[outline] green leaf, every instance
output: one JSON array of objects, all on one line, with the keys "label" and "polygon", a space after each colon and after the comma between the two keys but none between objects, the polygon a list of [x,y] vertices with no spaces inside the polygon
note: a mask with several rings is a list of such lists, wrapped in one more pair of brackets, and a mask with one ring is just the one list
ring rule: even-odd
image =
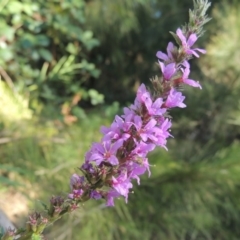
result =
[{"label": "green leaf", "polygon": [[99,93],[94,89],[90,89],[89,92],[88,92],[91,99],[91,103],[94,105],[96,105],[104,102],[104,95]]},{"label": "green leaf", "polygon": [[72,109],[72,111],[74,115],[75,116],[80,119],[86,119],[87,116],[86,115],[83,109],[77,106],[74,106]]},{"label": "green leaf", "polygon": [[13,59],[13,53],[10,48],[6,48],[4,49],[0,49],[0,61],[4,63],[8,61]]},{"label": "green leaf", "polygon": [[30,4],[24,3],[23,5],[22,3],[22,8],[25,13],[30,16],[33,14],[33,9],[32,4]]},{"label": "green leaf", "polygon": [[23,4],[21,2],[17,1],[9,1],[8,5],[7,3],[7,8],[9,12],[10,13],[14,14],[21,13],[21,12],[23,8]]},{"label": "green leaf", "polygon": [[43,34],[40,34],[36,36],[37,44],[40,46],[44,46],[45,47],[49,46],[50,41],[48,37],[47,36]]},{"label": "green leaf", "polygon": [[73,43],[69,43],[66,48],[67,51],[72,54],[75,55],[78,53],[78,49]]},{"label": "green leaf", "polygon": [[48,209],[48,205],[41,201],[39,201],[40,203],[43,207],[46,212],[48,212],[49,208]]},{"label": "green leaf", "polygon": [[0,23],[0,35],[5,37],[7,40],[12,41],[14,38],[15,30],[14,28],[10,26],[5,23]]},{"label": "green leaf", "polygon": [[51,62],[53,57],[52,56],[51,52],[49,50],[42,48],[38,50],[41,57],[45,60],[49,62]]}]

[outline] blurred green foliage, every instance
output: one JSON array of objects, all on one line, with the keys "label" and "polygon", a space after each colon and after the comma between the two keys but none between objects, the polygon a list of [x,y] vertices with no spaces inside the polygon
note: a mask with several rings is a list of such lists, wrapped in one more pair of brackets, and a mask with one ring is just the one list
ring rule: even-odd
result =
[{"label": "blurred green foliage", "polygon": [[[137,88],[141,82],[148,82],[149,78],[154,75],[158,74],[159,70],[154,57],[157,51],[161,49],[165,51],[167,42],[173,39],[168,32],[174,30],[179,26],[179,22],[185,23],[188,19],[188,9],[193,5],[191,0],[178,1],[176,0],[168,1],[146,0],[103,0],[101,1],[89,1],[86,10],[86,20],[91,30],[95,33],[101,44],[92,50],[93,62],[101,69],[101,75],[93,82],[96,88],[104,94],[107,103],[117,100],[124,104],[127,101],[131,102]],[[101,15],[101,20],[98,19]]]},{"label": "blurred green foliage", "polygon": [[85,4],[83,0],[63,1],[47,1],[41,0],[35,1],[25,0],[21,1],[15,0],[0,2],[0,66],[6,71],[17,90],[29,95],[30,107],[39,111],[39,102],[53,105],[58,108],[62,103],[69,103],[76,94],[80,95],[82,99],[91,99],[92,104],[95,105],[103,102],[103,96],[97,92],[93,93],[84,87],[84,82],[88,81],[90,77],[99,77],[99,71],[93,63],[89,62],[88,58],[90,50],[99,44],[99,41],[93,37],[93,33],[89,30],[84,30],[85,19],[84,10]]},{"label": "blurred green foliage", "polygon": [[[133,99],[134,93],[139,83],[147,80],[159,71],[154,61],[154,56],[157,50],[164,51],[171,36],[168,32],[173,31],[187,20],[187,11],[192,5],[192,1],[122,0],[82,1],[78,0],[28,1],[5,0],[0,3],[0,67],[9,75],[10,79],[5,78],[2,71],[1,75],[8,84],[2,82],[0,98],[0,153],[1,193],[11,186],[27,195],[34,191],[37,197],[31,200],[30,209],[41,209],[40,204],[36,199],[47,202],[52,194],[67,194],[70,175],[75,172],[84,159],[84,154],[93,141],[98,141],[101,137],[99,131],[100,125],[109,125],[120,106]],[[150,157],[152,174],[151,178],[143,177],[139,187],[136,183],[127,206],[122,199],[116,202],[116,208],[105,208],[103,202],[92,201],[81,207],[76,213],[66,217],[47,230],[48,239],[65,240],[85,239],[100,240],[122,239],[179,240],[240,240],[240,234],[240,126],[240,78],[238,65],[240,53],[239,45],[240,33],[239,13],[240,3],[236,0],[213,1],[211,14],[212,20],[207,26],[207,31],[199,44],[207,49],[208,54],[197,61],[193,60],[191,78],[199,80],[203,87],[202,91],[188,88],[185,91],[187,108],[172,111],[173,125],[172,133],[175,139],[169,139],[168,152],[159,148]],[[112,105],[102,105],[89,111],[89,107],[102,102],[103,97],[99,92],[105,95],[106,103]],[[65,123],[71,123],[71,114],[83,119],[69,126]],[[59,120],[60,112],[58,108],[61,104],[65,122]],[[83,108],[86,112],[80,110],[79,106]]]}]

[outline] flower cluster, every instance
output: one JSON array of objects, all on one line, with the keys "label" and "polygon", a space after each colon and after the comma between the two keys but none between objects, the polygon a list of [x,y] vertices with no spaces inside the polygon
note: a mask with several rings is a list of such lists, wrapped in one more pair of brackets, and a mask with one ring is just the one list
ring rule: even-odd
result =
[{"label": "flower cluster", "polygon": [[45,211],[44,215],[37,212],[31,213],[25,229],[8,229],[1,238],[6,240],[21,239],[43,239],[42,232],[47,227],[67,213],[75,210],[79,207],[79,203],[85,202],[90,199],[106,199],[106,206],[114,206],[114,199],[123,196],[127,202],[129,193],[133,186],[131,181],[135,179],[140,185],[140,178],[138,177],[146,172],[150,175],[150,167],[147,156],[149,152],[153,150],[158,146],[167,149],[166,145],[168,137],[171,137],[170,131],[171,125],[171,118],[169,118],[169,110],[175,107],[183,108],[186,107],[184,102],[185,97],[180,90],[183,85],[187,85],[201,89],[201,85],[195,80],[189,79],[190,69],[190,64],[187,62],[193,57],[199,57],[199,53],[205,53],[205,50],[193,47],[198,38],[203,32],[203,25],[210,20],[205,13],[211,4],[206,0],[194,0],[194,9],[189,11],[189,22],[175,33],[172,34],[179,46],[175,46],[171,41],[167,47],[167,54],[158,50],[157,55],[161,76],[152,79],[153,90],[149,90],[143,83],[139,86],[134,104],[127,108],[124,108],[124,114],[121,116],[116,116],[111,126],[100,128],[103,135],[100,143],[94,143],[86,154],[84,162],[80,169],[83,175],[73,174],[70,181],[71,191],[66,199],[60,196],[53,196],[50,201],[50,206],[43,204]]},{"label": "flower cluster", "polygon": [[151,93],[143,83],[138,89],[136,98],[133,105],[124,109],[124,114],[121,116],[116,116],[114,121],[110,127],[102,127],[101,130],[103,136],[100,143],[94,143],[86,154],[84,163],[80,169],[85,176],[73,175],[70,182],[72,192],[69,194],[69,198],[80,202],[88,200],[89,198],[98,199],[105,198],[107,206],[114,206],[114,199],[123,196],[127,203],[129,191],[133,187],[132,180],[136,179],[139,185],[141,179],[138,177],[146,172],[150,175],[150,167],[147,156],[150,151],[154,150],[157,145],[166,149],[167,138],[171,136],[170,132],[171,122],[167,113],[170,109],[176,107],[183,108],[187,106],[183,103],[185,98],[179,90],[181,85],[186,84],[195,87],[201,88],[199,83],[189,78],[190,68],[188,61],[193,55],[199,57],[198,52],[205,53],[205,50],[197,48],[191,48],[197,39],[196,33],[183,33],[182,29],[177,29],[176,35],[176,39],[180,46],[177,48],[173,43],[169,43],[167,49],[167,54],[160,51],[157,54],[160,69],[162,74],[161,78],[153,79],[152,81],[155,91]]}]

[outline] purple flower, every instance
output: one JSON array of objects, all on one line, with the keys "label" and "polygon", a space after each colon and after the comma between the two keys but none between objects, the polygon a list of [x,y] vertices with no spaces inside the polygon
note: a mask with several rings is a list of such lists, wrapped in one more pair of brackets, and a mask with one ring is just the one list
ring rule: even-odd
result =
[{"label": "purple flower", "polygon": [[157,124],[160,126],[155,127],[155,135],[157,139],[158,140],[154,142],[155,144],[164,148],[167,150],[166,145],[167,141],[165,140],[172,135],[169,132],[169,130],[171,126],[172,125],[170,120],[169,119],[165,119],[163,122],[161,121],[162,122]]},{"label": "purple flower", "polygon": [[[145,157],[148,153],[149,152],[153,150],[154,150],[155,146],[154,144],[150,143],[146,143],[142,141],[140,141],[135,148],[131,153],[133,160],[136,156],[139,157]],[[154,129],[155,131],[155,128]]]},{"label": "purple flower", "polygon": [[125,118],[129,115],[130,117],[128,117],[129,119],[131,116],[134,117],[134,115],[142,109],[142,105],[144,104],[145,105],[147,104],[148,106],[151,102],[151,97],[149,92],[146,88],[144,84],[141,84],[137,91],[137,95],[135,99],[134,104],[129,107],[129,109],[125,108],[124,107],[124,112],[126,116],[122,116]]},{"label": "purple flower", "polygon": [[134,125],[136,128],[138,136],[140,136],[143,141],[147,141],[148,139],[155,140],[154,131],[154,127],[156,124],[157,123],[155,119],[151,119],[144,127],[142,120],[140,116],[135,116],[134,119]]},{"label": "purple flower", "polygon": [[145,102],[146,99],[150,99],[150,94],[148,90],[147,90],[145,85],[143,84],[141,84],[138,89],[137,92],[137,97],[138,101],[143,102]]},{"label": "purple flower", "polygon": [[73,174],[70,180],[70,188],[71,186],[72,193],[71,193],[67,196],[72,199],[76,199],[81,197],[81,196],[84,192],[83,188],[84,186],[85,178],[84,176],[80,176],[76,174]]},{"label": "purple flower", "polygon": [[72,199],[80,198],[84,192],[83,187],[84,189],[85,178],[84,176],[80,176],[75,173],[76,174],[73,174],[70,180],[70,185],[72,192],[73,193],[68,194],[68,197]]},{"label": "purple flower", "polygon": [[185,52],[186,53],[190,55],[192,54],[196,57],[199,57],[198,53],[197,52],[197,51],[204,54],[206,53],[206,50],[198,48],[191,49],[191,48],[196,41],[197,39],[197,35],[193,33],[188,37],[188,39],[184,36],[182,31],[179,27],[176,32],[177,34],[177,35],[181,41],[182,42],[182,46]]},{"label": "purple flower", "polygon": [[68,197],[71,199],[79,199],[82,195],[84,192],[82,189],[76,189],[71,192],[73,193],[68,194]]},{"label": "purple flower", "polygon": [[172,87],[169,93],[166,101],[164,105],[168,108],[178,107],[183,108],[187,107],[186,106],[183,102],[185,98],[186,97],[182,95],[182,93],[177,91],[173,88]]},{"label": "purple flower", "polygon": [[165,64],[160,61],[159,62],[159,63],[161,70],[163,74],[164,80],[165,80],[169,81],[174,74],[175,74],[176,70],[176,65],[175,63],[171,63],[165,66]]},{"label": "purple flower", "polygon": [[136,114],[135,115],[134,107],[135,109],[134,105],[131,105],[129,108],[125,107],[123,109],[124,114],[121,116],[123,118],[127,121],[131,122]]},{"label": "purple flower", "polygon": [[151,100],[151,97],[149,92],[146,88],[144,84],[141,84],[137,91],[137,95],[133,105],[131,107],[132,110],[136,111],[141,108],[142,104],[150,104]]},{"label": "purple flower", "polygon": [[95,174],[95,170],[92,164],[87,162],[86,162],[81,166],[81,170],[82,169],[88,172],[89,173],[93,174],[94,172]]},{"label": "purple flower", "polygon": [[90,194],[90,197],[94,199],[98,200],[102,198],[102,196],[98,191],[94,190],[92,190]]},{"label": "purple flower", "polygon": [[71,190],[80,188],[80,186],[81,188],[85,180],[84,176],[80,176],[76,174],[73,174],[70,180],[70,184]]},{"label": "purple flower", "polygon": [[107,196],[106,195],[107,201],[106,206],[114,206],[114,198],[116,198],[120,197],[120,195],[115,189],[111,189],[110,191],[109,189]]},{"label": "purple flower", "polygon": [[[116,115],[115,119],[110,128],[105,127],[101,127],[101,131],[104,135],[103,139],[104,141],[111,140],[120,140],[118,139],[127,140],[130,136],[130,134],[126,132],[128,132],[132,124],[132,122],[128,121],[128,117],[126,116],[125,122],[121,117],[117,116]],[[130,118],[131,120],[131,117]]]},{"label": "purple flower", "polygon": [[90,153],[88,156],[89,158],[85,160],[88,161],[95,161],[95,162],[97,166],[101,164],[104,161],[106,161],[112,164],[112,165],[116,165],[119,163],[117,158],[116,155],[117,150],[122,146],[123,142],[123,140],[119,140],[114,143],[111,143],[111,141],[104,141],[101,143],[97,143],[93,144],[91,151],[90,149]]},{"label": "purple flower", "polygon": [[127,202],[129,190],[133,186],[132,183],[131,183],[129,178],[127,178],[127,174],[126,173],[127,172],[123,173],[116,178],[114,177],[112,177],[112,187],[121,195],[125,197],[125,201]]},{"label": "purple flower", "polygon": [[148,173],[148,176],[152,175],[151,174],[149,167],[148,159],[146,158],[142,158],[142,159],[138,161],[142,163],[138,163],[132,162],[131,163],[130,178],[136,179],[138,184],[140,184],[140,180],[139,175],[141,175],[145,173],[147,169]]},{"label": "purple flower", "polygon": [[158,51],[156,55],[157,57],[158,58],[166,62],[174,62],[173,56],[172,53],[174,49],[174,46],[172,42],[169,42],[167,48],[167,54],[164,53],[160,51]]},{"label": "purple flower", "polygon": [[202,88],[198,81],[195,81],[191,79],[188,79],[188,77],[190,73],[190,68],[189,63],[187,64],[185,69],[181,69],[183,73],[182,79],[183,83],[184,83],[193,87],[199,87],[201,90]]},{"label": "purple flower", "polygon": [[134,103],[129,107],[124,109],[124,114],[121,116],[116,116],[110,127],[102,127],[101,131],[103,135],[102,139],[100,143],[93,143],[91,149],[85,154],[85,162],[80,169],[84,174],[83,178],[76,174],[72,175],[70,182],[71,192],[68,197],[75,200],[74,204],[90,198],[95,199],[106,198],[106,206],[114,206],[114,199],[120,197],[124,197],[126,202],[131,188],[133,187],[132,180],[136,179],[138,184],[140,184],[140,176],[146,172],[150,175],[150,167],[147,156],[149,152],[153,151],[157,145],[166,149],[167,139],[171,136],[170,129],[172,124],[169,117],[165,114],[167,110],[176,107],[183,108],[187,106],[184,103],[185,96],[176,89],[183,83],[195,87],[202,88],[198,82],[188,78],[190,71],[190,66],[187,61],[193,56],[199,57],[199,53],[205,53],[205,49],[192,48],[197,39],[197,34],[188,32],[185,37],[180,27],[176,32],[177,35],[176,39],[180,46],[180,50],[171,42],[168,43],[167,50],[167,54],[160,51],[156,54],[162,74],[162,78],[157,82],[158,78],[153,79],[153,86],[155,91],[151,93],[143,83],[139,86]]},{"label": "purple flower", "polygon": [[154,102],[153,104],[152,100],[147,104],[146,105],[147,111],[148,109],[148,114],[151,116],[159,116],[163,115],[166,111],[166,109],[165,108],[161,108],[161,107],[163,104],[163,99],[161,98],[157,98]]}]

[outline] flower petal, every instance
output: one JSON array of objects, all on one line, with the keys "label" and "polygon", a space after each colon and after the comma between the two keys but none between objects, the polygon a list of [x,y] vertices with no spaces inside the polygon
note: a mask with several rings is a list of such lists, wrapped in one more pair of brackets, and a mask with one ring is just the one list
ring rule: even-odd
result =
[{"label": "flower petal", "polygon": [[187,41],[187,44],[190,48],[197,40],[197,35],[193,33],[193,34],[190,35]]},{"label": "flower petal", "polygon": [[164,75],[165,67],[164,63],[163,63],[160,61],[158,61],[162,72]]},{"label": "flower petal", "polygon": [[176,70],[175,65],[175,63],[172,63],[168,64],[165,68],[164,73],[164,77],[168,80],[172,77]]},{"label": "flower petal", "polygon": [[174,44],[171,42],[169,42],[167,48],[167,53],[169,58],[172,58],[172,52],[174,49]]},{"label": "flower petal", "polygon": [[179,27],[176,32],[178,37],[179,37],[183,45],[187,44],[186,43],[186,38],[183,34],[181,29]]},{"label": "flower petal", "polygon": [[193,87],[200,87],[198,88],[202,89],[201,85],[199,84],[200,83],[191,79],[184,79],[183,81],[184,83]]},{"label": "flower petal", "polygon": [[118,158],[114,155],[113,155],[108,158],[108,162],[112,164],[113,165],[118,165],[119,163]]},{"label": "flower petal", "polygon": [[206,54],[207,51],[204,49],[196,48],[192,50],[200,52],[203,54]]},{"label": "flower petal", "polygon": [[168,56],[164,53],[160,51],[158,51],[156,55],[157,57],[158,58],[162,60],[167,61],[168,60]]}]

